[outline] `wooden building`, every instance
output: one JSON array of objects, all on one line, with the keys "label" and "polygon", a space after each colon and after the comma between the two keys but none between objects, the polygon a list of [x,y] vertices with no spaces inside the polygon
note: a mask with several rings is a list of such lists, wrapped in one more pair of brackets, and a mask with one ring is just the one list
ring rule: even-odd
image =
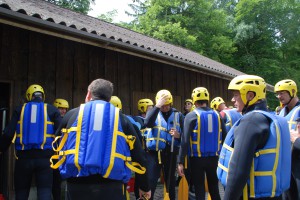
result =
[{"label": "wooden building", "polygon": [[[39,84],[45,89],[46,103],[52,103],[56,97],[67,99],[71,107],[76,107],[84,102],[88,84],[96,78],[104,78],[114,83],[114,92],[122,101],[124,114],[137,115],[137,101],[141,98],[150,98],[154,101],[155,93],[161,89],[167,89],[174,95],[174,107],[182,111],[184,99],[189,98],[193,89],[199,86],[205,87],[209,90],[211,99],[217,96],[221,96],[229,103],[230,97],[227,88],[229,81],[234,77],[243,73],[225,65],[198,54],[190,50],[169,44],[101,20],[65,9],[41,0],[0,0],[0,89],[1,93],[0,108],[6,108],[6,120],[10,117],[15,106],[23,102],[26,89],[31,84]],[[13,190],[12,177],[13,162],[12,151],[8,154],[1,157],[0,192],[11,195]]]}]

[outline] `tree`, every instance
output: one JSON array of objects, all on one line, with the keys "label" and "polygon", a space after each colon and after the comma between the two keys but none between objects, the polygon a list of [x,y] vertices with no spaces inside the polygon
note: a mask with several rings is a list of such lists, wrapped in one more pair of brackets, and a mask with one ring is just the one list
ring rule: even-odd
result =
[{"label": "tree", "polygon": [[73,10],[77,12],[84,13],[82,14],[87,14],[90,9],[90,5],[96,1],[94,0],[44,0],[52,3],[53,3],[59,6]]},{"label": "tree", "polygon": [[[235,44],[238,50],[234,56],[235,64],[236,68],[248,74],[256,74],[265,78],[268,83],[275,84],[277,81],[288,78],[298,81],[300,77],[299,69],[300,67],[300,58],[299,60],[300,48],[299,36],[300,28],[299,22],[300,14],[300,4],[299,0],[240,0],[236,6],[235,11]],[[274,105],[270,105],[274,107],[279,103],[278,102]]]},{"label": "tree", "polygon": [[99,15],[97,18],[98,18],[105,21],[112,23],[114,19],[114,18],[118,13],[118,12],[115,8],[114,10],[107,12],[104,14]]},{"label": "tree", "polygon": [[136,31],[173,44],[188,48],[218,61],[228,64],[232,64],[232,55],[236,49],[233,45],[233,40],[229,37],[231,28],[230,30],[227,26],[227,17],[225,11],[215,7],[212,0],[146,0],[142,2],[138,1],[134,6],[132,3],[132,7],[135,13],[131,15],[137,17],[129,26]]}]

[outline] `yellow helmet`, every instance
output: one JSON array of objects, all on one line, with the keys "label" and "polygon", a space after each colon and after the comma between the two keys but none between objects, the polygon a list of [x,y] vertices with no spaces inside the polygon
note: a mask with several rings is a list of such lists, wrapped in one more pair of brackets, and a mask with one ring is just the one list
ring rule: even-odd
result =
[{"label": "yellow helmet", "polygon": [[120,99],[116,96],[111,96],[111,98],[110,103],[113,104],[113,105],[121,110],[122,108],[122,103]]},{"label": "yellow helmet", "polygon": [[194,103],[199,100],[207,100],[208,102],[209,98],[209,94],[207,89],[203,87],[198,87],[194,89],[192,93],[192,95],[193,103]]},{"label": "yellow helmet", "polygon": [[212,109],[217,110],[220,104],[224,103],[225,104],[224,100],[220,97],[216,97],[211,101],[210,106]]},{"label": "yellow helmet", "polygon": [[152,106],[154,105],[152,101],[153,100],[147,99],[140,99],[138,102],[138,111],[142,113],[146,113],[147,109],[148,106]]},{"label": "yellow helmet", "polygon": [[163,94],[167,95],[168,97],[167,102],[166,100],[165,105],[171,104],[172,106],[173,102],[173,98],[171,94],[168,90],[164,89],[162,90],[161,90],[157,93],[155,99],[157,104],[158,99],[160,99]]},{"label": "yellow helmet", "polygon": [[185,103],[188,102],[189,102],[193,104],[193,103],[192,99],[187,99],[186,98]]},{"label": "yellow helmet", "polygon": [[45,100],[45,97],[44,90],[40,85],[34,84],[32,85],[30,85],[27,90],[26,93],[26,99],[29,101],[31,101],[34,93],[38,92],[42,93],[43,97],[43,100]]},{"label": "yellow helmet", "polygon": [[67,101],[64,99],[55,99],[54,103],[53,104],[55,107],[60,108],[64,108],[68,109],[69,107],[68,101]]},{"label": "yellow helmet", "polygon": [[[283,91],[288,91],[291,97],[295,97],[297,93],[297,87],[296,83],[292,80],[288,79],[284,80],[282,80],[276,83],[275,87],[274,88],[274,92]],[[293,94],[292,90],[296,91],[295,92],[295,94]]]},{"label": "yellow helmet", "polygon": [[229,90],[236,90],[240,92],[241,96],[241,98],[244,104],[247,104],[247,101],[246,96],[249,91],[255,92],[256,94],[254,98],[249,102],[248,103],[249,106],[261,99],[265,99],[266,95],[266,84],[263,78],[253,75],[240,75],[231,80],[228,87]]}]

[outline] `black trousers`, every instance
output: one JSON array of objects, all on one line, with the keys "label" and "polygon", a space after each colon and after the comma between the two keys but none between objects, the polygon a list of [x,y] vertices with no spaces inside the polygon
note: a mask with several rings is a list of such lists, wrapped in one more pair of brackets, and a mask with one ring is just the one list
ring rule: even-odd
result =
[{"label": "black trousers", "polygon": [[216,172],[217,168],[218,161],[218,157],[216,156],[212,156],[214,157],[192,157],[190,158],[191,168],[191,175],[195,189],[196,199],[199,200],[205,200],[205,174],[206,174],[208,185],[209,192],[211,196],[212,200],[220,200],[220,197],[218,185],[218,180]]},{"label": "black trousers", "polygon": [[[170,200],[175,200],[176,195],[175,194],[176,179],[175,172],[177,165],[176,167],[176,162],[178,151],[178,147],[174,147],[174,152],[170,153],[170,147],[171,146],[167,145],[166,149],[160,152],[161,160],[161,164],[159,163],[158,152],[156,151],[151,151],[147,152],[149,165],[148,163],[148,169],[147,169],[150,176],[151,198],[150,200],[153,200],[154,195],[157,185],[158,179],[160,178],[161,172],[162,171],[163,173],[165,184],[169,193]],[[138,191],[139,183],[135,183],[135,193],[137,200],[138,198]]]},{"label": "black trousers", "polygon": [[52,181],[53,175],[53,171],[50,167],[49,158],[18,158],[15,163],[15,168],[14,181],[16,196],[16,200],[28,200],[31,184],[32,178],[34,174],[35,179],[37,190],[37,200],[51,200]]},{"label": "black trousers", "polygon": [[67,180],[67,190],[68,200],[126,200],[126,193],[124,184],[121,182],[116,182],[114,181],[110,182],[106,181],[102,183],[76,183],[75,181],[69,182]]},{"label": "black trousers", "polygon": [[61,200],[61,183],[62,181],[61,176],[59,170],[60,169],[56,169],[54,170],[53,171],[53,181],[52,192],[53,200]]}]

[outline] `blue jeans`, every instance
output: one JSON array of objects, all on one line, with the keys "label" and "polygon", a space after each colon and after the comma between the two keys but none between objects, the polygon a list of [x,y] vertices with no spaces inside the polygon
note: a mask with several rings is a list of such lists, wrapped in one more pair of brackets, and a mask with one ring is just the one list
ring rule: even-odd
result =
[{"label": "blue jeans", "polygon": [[18,158],[15,163],[14,181],[16,196],[16,200],[28,200],[31,184],[32,178],[34,174],[37,190],[37,200],[51,200],[52,185],[53,175],[53,171],[50,167],[49,158]]}]

